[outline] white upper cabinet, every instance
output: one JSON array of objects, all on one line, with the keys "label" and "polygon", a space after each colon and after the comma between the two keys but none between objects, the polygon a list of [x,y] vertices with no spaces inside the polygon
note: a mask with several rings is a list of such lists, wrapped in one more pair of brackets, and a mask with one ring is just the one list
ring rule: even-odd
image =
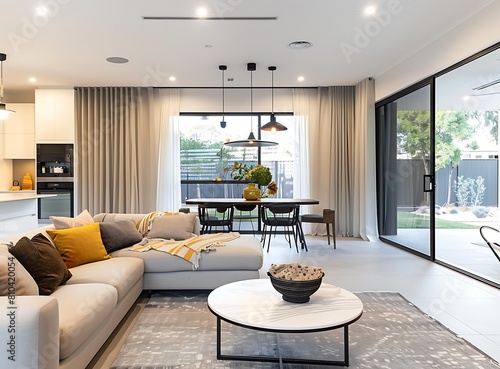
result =
[{"label": "white upper cabinet", "polygon": [[35,131],[36,143],[74,143],[74,89],[35,89]]},{"label": "white upper cabinet", "polygon": [[16,113],[10,115],[3,123],[3,139],[4,159],[36,159],[35,146],[35,106],[31,103],[8,103],[8,109],[16,111]]}]

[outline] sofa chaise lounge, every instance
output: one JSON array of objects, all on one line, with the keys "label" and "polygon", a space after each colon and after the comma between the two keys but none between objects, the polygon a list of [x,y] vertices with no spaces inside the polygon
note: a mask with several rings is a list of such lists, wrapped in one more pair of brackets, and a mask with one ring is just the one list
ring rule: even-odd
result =
[{"label": "sofa chaise lounge", "polygon": [[[39,286],[19,261],[14,258],[7,245],[0,245],[0,306],[4,312],[0,316],[0,340],[7,348],[0,357],[0,368],[5,369],[54,369],[59,368],[84,369],[99,350],[144,290],[197,289],[212,289],[224,284],[243,279],[258,278],[263,262],[262,248],[258,239],[251,236],[241,236],[210,252],[202,252],[198,269],[194,269],[190,263],[176,256],[155,250],[143,252],[131,251],[129,247],[110,252],[106,259],[86,263],[68,268],[71,276],[64,284],[59,286],[49,295],[39,295]],[[102,227],[103,223],[117,224],[122,221],[132,220],[136,225],[147,214],[98,214],[93,219]],[[2,242],[16,244],[24,235],[30,239],[40,233],[51,239],[48,235],[55,227],[51,225],[8,238]],[[199,223],[196,219],[191,232],[196,235],[199,231]],[[15,272],[15,284],[9,277]]]}]

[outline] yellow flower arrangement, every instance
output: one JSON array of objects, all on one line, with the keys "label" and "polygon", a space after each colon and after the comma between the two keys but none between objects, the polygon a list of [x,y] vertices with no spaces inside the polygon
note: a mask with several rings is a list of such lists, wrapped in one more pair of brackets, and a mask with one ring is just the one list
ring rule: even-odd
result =
[{"label": "yellow flower arrangement", "polygon": [[241,180],[245,179],[251,183],[255,183],[259,185],[261,193],[261,198],[267,197],[270,195],[274,195],[278,192],[278,187],[276,183],[272,179],[272,175],[269,168],[265,166],[258,164],[254,166],[246,167],[248,165],[237,162],[235,162],[233,166],[232,175],[233,179],[237,180]]}]

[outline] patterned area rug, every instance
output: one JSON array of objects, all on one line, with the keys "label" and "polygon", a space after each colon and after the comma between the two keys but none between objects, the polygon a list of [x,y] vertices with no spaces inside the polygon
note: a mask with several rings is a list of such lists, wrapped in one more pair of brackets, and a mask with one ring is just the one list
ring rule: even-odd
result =
[{"label": "patterned area rug", "polygon": [[[399,294],[391,292],[366,292],[356,294],[364,304],[364,315],[349,327],[350,351],[350,368],[361,369],[441,368],[468,369],[481,369],[500,368],[496,362],[439,323],[431,319]],[[208,292],[171,292],[155,293],[148,303],[111,368],[116,369],[172,369],[181,368],[218,369],[249,368],[270,369],[279,368],[279,364],[235,361],[220,361],[216,359],[216,318],[208,309],[206,304]],[[321,359],[326,360],[343,360],[343,329],[326,332],[301,334],[281,334],[279,339],[282,357]],[[245,329],[222,322],[222,354],[277,356],[277,339],[276,334]],[[283,364],[284,369],[318,369],[322,366],[290,364]]]}]

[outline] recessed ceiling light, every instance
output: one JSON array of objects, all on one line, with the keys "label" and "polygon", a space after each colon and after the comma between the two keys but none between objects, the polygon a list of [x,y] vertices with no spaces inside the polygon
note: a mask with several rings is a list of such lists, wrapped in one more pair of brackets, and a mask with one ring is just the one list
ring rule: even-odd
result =
[{"label": "recessed ceiling light", "polygon": [[466,95],[461,98],[465,101],[466,101],[470,99],[470,96],[468,95]]},{"label": "recessed ceiling light", "polygon": [[172,82],[176,80],[176,77],[174,76],[170,76],[169,78],[169,82],[170,81]]},{"label": "recessed ceiling light", "polygon": [[206,8],[200,7],[202,8],[198,8],[196,14],[197,12],[197,16],[202,17],[206,17],[208,13],[208,10]]},{"label": "recessed ceiling light", "polygon": [[105,59],[110,63],[121,64],[128,63],[129,61],[128,59],[121,57],[109,57]]},{"label": "recessed ceiling light", "polygon": [[304,76],[300,76],[296,79],[300,82],[302,82],[306,79],[305,78]]},{"label": "recessed ceiling light", "polygon": [[29,80],[29,82],[33,83],[36,82],[36,78],[34,77],[30,77]]},{"label": "recessed ceiling light", "polygon": [[365,15],[371,15],[375,14],[376,10],[376,7],[374,6],[367,6],[364,11]]},{"label": "recessed ceiling light", "polygon": [[288,46],[293,49],[301,49],[310,48],[312,45],[313,44],[307,41],[293,41],[295,42],[291,42]]}]

